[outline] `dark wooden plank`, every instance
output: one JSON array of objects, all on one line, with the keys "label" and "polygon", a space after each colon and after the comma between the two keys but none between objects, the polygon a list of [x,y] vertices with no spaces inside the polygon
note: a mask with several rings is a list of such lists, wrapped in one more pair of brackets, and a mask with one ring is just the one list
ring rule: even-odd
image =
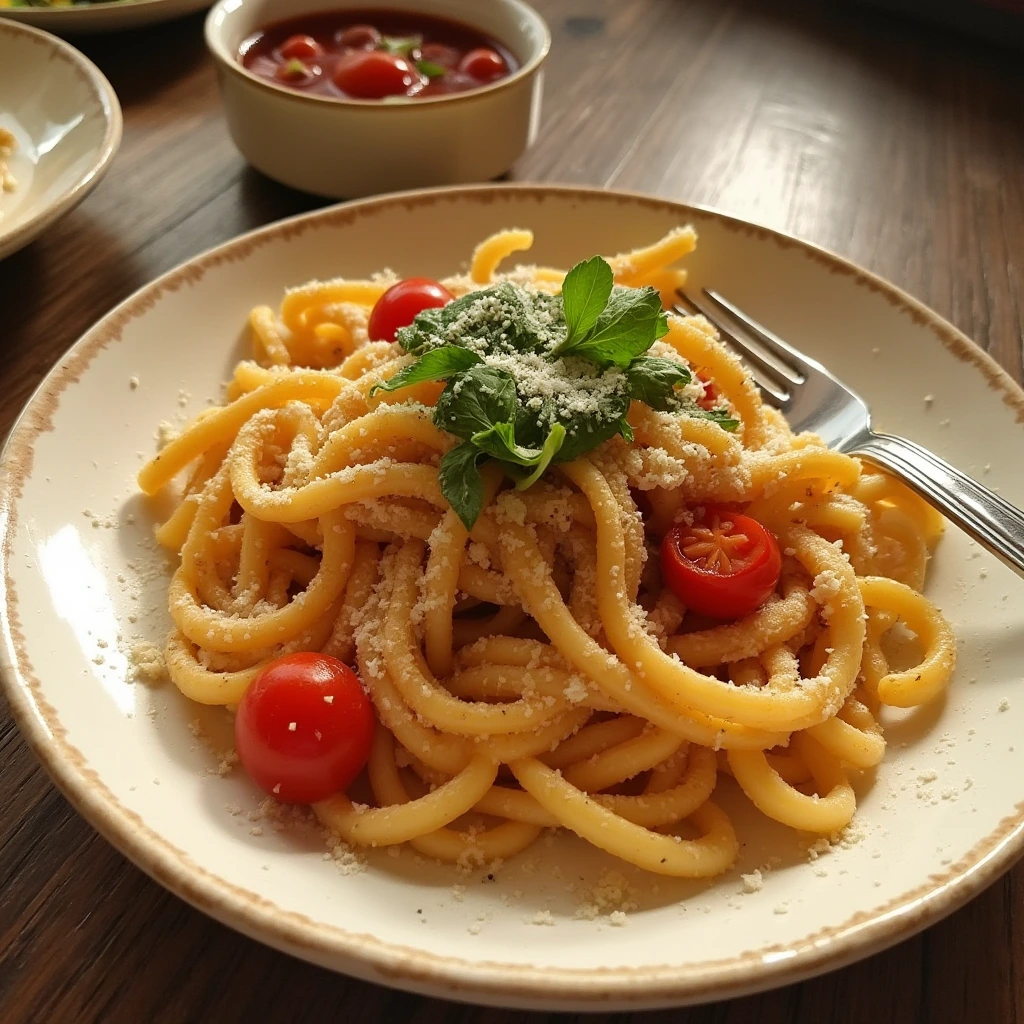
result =
[{"label": "dark wooden plank", "polygon": [[[895,281],[960,326],[1021,380],[1024,315],[1024,66],[1018,54],[846,6],[775,0],[536,0],[552,27],[556,46],[548,71],[543,135],[511,177],[636,189],[720,207],[824,245]],[[501,1024],[572,1018],[473,1008],[398,993],[339,977],[267,949],[196,913],[129,865],[74,814],[35,762],[0,705],[0,1004],[4,1021],[159,1022],[324,1019]],[[242,230],[321,205],[319,200],[276,185],[247,168],[227,137],[199,19],[194,16],[168,27],[80,42],[118,89],[125,112],[125,142],[109,177],[81,207],[24,252],[0,264],[0,303],[5,311],[2,426],[5,430],[53,361],[101,314],[157,274]],[[926,934],[835,974],[760,996],[682,1011],[592,1017],[596,1021],[690,1024],[859,1024],[866,1021],[1011,1022],[1024,1014],[1023,871],[1019,869]]]}]

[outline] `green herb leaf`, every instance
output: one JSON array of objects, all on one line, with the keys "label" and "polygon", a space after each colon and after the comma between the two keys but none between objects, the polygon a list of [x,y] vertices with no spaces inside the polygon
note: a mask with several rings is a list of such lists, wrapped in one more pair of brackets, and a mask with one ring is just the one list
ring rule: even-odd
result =
[{"label": "green herb leaf", "polygon": [[681,364],[665,358],[643,356],[634,360],[625,371],[630,384],[630,394],[632,399],[640,401],[659,411],[669,411],[679,406],[675,396],[675,387],[690,382],[691,375],[687,368]]},{"label": "green herb leaf", "polygon": [[612,291],[614,277],[610,265],[599,255],[574,266],[566,276],[561,290],[568,337],[561,347],[570,346],[585,336],[593,327],[607,304]]},{"label": "green herb leaf", "polygon": [[540,477],[560,449],[566,436],[566,429],[559,423],[552,425],[542,449],[526,448],[516,443],[514,428],[511,423],[500,423],[473,436],[472,443],[485,452],[503,462],[533,470],[529,475],[522,477],[509,467],[512,475],[517,477],[517,489],[526,489]]},{"label": "green herb leaf", "polygon": [[406,56],[413,50],[419,48],[423,42],[423,36],[418,34],[406,37],[382,36],[377,48],[399,56]]},{"label": "green herb leaf", "polygon": [[541,455],[541,450],[521,446],[516,443],[514,427],[509,421],[494,424],[489,428],[473,435],[471,441],[480,449],[501,460],[528,467],[536,465]]},{"label": "green herb leaf", "polygon": [[302,60],[295,58],[288,60],[284,67],[284,73],[290,77],[306,76],[310,73],[310,69]]},{"label": "green herb leaf", "polygon": [[560,423],[556,423],[552,427],[536,462],[533,471],[527,476],[517,481],[516,486],[518,490],[525,490],[538,480],[559,451],[564,442],[566,434],[565,428]]},{"label": "green herb leaf", "polygon": [[721,428],[731,433],[735,431],[740,424],[739,420],[733,417],[729,410],[722,408],[710,410],[705,410],[697,407],[695,411],[691,411],[690,414],[716,422]]},{"label": "green herb leaf", "polygon": [[458,303],[465,303],[468,295],[444,307],[434,307],[423,311],[415,317],[413,323],[397,330],[395,339],[404,351],[413,355],[421,355],[427,348],[431,337],[439,335],[445,323],[443,312]]},{"label": "green herb leaf", "polygon": [[391,392],[410,385],[426,381],[443,380],[482,362],[481,357],[468,349],[451,346],[447,346],[427,352],[414,363],[404,368],[388,380],[375,385],[370,392],[370,398],[379,390]]},{"label": "green herb leaf", "polygon": [[740,423],[727,408],[705,409],[691,399],[680,397],[674,410],[670,410],[688,416],[710,420],[716,423],[723,429],[729,432],[733,432],[739,427]]},{"label": "green herb leaf", "polygon": [[690,380],[688,368],[674,360],[644,355],[656,339],[664,335],[669,327],[656,289],[616,287],[610,266],[596,256],[572,268],[559,295],[530,291],[508,280],[468,294],[442,307],[425,310],[395,336],[404,351],[421,358],[381,387],[392,390],[423,380],[446,380],[433,414],[434,425],[456,435],[464,442],[442,459],[442,485],[445,495],[469,527],[479,514],[483,491],[477,464],[484,458],[496,458],[521,489],[533,485],[550,464],[570,462],[618,434],[630,442],[634,436],[626,418],[633,399],[657,409],[711,418],[728,430],[739,425],[725,410],[704,411],[676,389]]},{"label": "green herb leaf", "polygon": [[484,453],[470,442],[465,442],[448,451],[440,461],[438,478],[442,493],[467,528],[471,530],[482,510],[484,499],[484,486],[482,477],[476,465]]},{"label": "green herb leaf", "polygon": [[515,415],[517,403],[514,378],[508,372],[502,369],[479,364],[449,380],[435,405],[434,421],[436,425],[466,440],[481,432],[486,432],[496,424],[511,422]]},{"label": "green herb leaf", "polygon": [[547,350],[565,334],[561,298],[544,293],[528,292],[507,281],[476,292],[471,292],[442,307],[431,308],[418,314],[411,325],[398,330],[396,340],[407,353],[418,355],[428,349],[451,345],[466,347],[471,340],[475,349],[497,352],[522,352]]},{"label": "green herb leaf", "polygon": [[667,325],[659,294],[654,288],[649,286],[641,289],[617,287],[613,289],[606,306],[598,317],[591,331],[581,339],[559,345],[552,354],[563,356],[572,355],[585,358],[603,367],[613,366],[625,369],[636,358],[646,352]]},{"label": "green herb leaf", "polygon": [[429,79],[439,78],[447,74],[447,69],[437,63],[422,59],[417,61],[415,65],[418,71]]},{"label": "green herb leaf", "polygon": [[516,435],[521,442],[537,448],[543,447],[552,425],[561,424],[566,432],[566,437],[552,461],[556,463],[570,462],[621,432],[620,426],[629,410],[630,400],[628,392],[608,398],[599,414],[562,416],[552,402],[546,402],[539,414],[525,408],[516,416]]}]

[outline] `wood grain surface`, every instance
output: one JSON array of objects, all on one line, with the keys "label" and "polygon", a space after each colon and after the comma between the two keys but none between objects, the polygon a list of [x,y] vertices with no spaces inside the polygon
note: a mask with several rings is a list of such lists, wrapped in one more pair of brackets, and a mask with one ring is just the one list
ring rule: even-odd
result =
[{"label": "wood grain surface", "polygon": [[[534,0],[554,31],[541,139],[510,175],[515,180],[581,183],[644,191],[720,208],[823,245],[893,280],[963,329],[1021,381],[1024,332],[1024,57],[843,3],[700,0]],[[561,1016],[473,1008],[406,995],[343,978],[271,951],[203,917],[133,868],[72,811],[36,763],[0,702],[0,1019],[15,1022],[380,1021],[500,1024],[567,1020]],[[163,27],[78,41],[111,80],[125,109],[124,144],[109,176],[85,203],[31,246],[0,264],[0,425],[5,431],[54,360],[97,318],[154,275],[242,231],[321,204],[275,184],[247,167],[227,136],[211,63],[203,47],[200,17]],[[760,996],[686,1010],[593,1018],[691,1024],[839,1024],[886,1021],[999,1024],[1024,1017],[1024,868],[1016,869],[954,916],[910,941],[844,971]]]}]

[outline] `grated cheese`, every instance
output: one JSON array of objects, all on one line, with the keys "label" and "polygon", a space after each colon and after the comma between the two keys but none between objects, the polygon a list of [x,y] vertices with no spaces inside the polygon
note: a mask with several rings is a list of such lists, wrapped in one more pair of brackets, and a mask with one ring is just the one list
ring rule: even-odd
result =
[{"label": "grated cheese", "polygon": [[763,875],[760,869],[755,869],[752,873],[741,875],[741,880],[743,884],[742,893],[749,894],[757,892],[761,890],[763,886]]}]

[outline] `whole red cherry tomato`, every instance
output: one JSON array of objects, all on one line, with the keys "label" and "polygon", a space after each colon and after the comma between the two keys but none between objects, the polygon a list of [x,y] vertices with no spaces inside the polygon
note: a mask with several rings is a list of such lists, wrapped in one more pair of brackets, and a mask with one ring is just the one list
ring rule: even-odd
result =
[{"label": "whole red cherry tomato", "polygon": [[382,99],[387,96],[407,94],[412,87],[422,81],[420,76],[407,61],[396,55],[379,50],[357,50],[346,54],[337,65],[333,80],[336,86],[350,96],[359,99]]},{"label": "whole red cherry tomato", "polygon": [[439,43],[424,43],[420,49],[420,55],[421,59],[438,65],[447,69],[455,69],[460,63],[460,52],[454,47]]},{"label": "whole red cherry tomato", "polygon": [[478,48],[468,52],[462,59],[459,68],[480,82],[490,82],[506,74],[508,69],[504,60],[495,50],[488,48]]},{"label": "whole red cherry tomato", "polygon": [[318,43],[310,35],[292,35],[283,43],[279,49],[280,56],[287,60],[311,60],[317,58],[322,52]]},{"label": "whole red cherry tomato", "polygon": [[363,24],[357,24],[349,27],[337,34],[336,40],[341,46],[351,49],[359,49],[370,50],[375,48],[380,44],[381,34],[374,26]]},{"label": "whole red cherry tomato", "polygon": [[440,307],[453,300],[454,296],[443,286],[434,280],[423,278],[408,278],[390,287],[380,296],[372,310],[368,324],[368,335],[371,340],[394,341],[397,330],[412,323],[418,313],[426,309]]},{"label": "whole red cherry tomato", "polygon": [[235,738],[238,755],[249,776],[264,790],[285,802],[314,803],[347,788],[367,763],[372,741],[375,719],[373,707],[354,672],[334,657],[316,653],[296,653],[272,661],[257,675],[244,694],[235,718]]},{"label": "whole red cherry tomato", "polygon": [[775,537],[751,516],[708,508],[702,518],[690,526],[681,523],[668,531],[661,545],[661,565],[664,581],[687,608],[707,616],[719,619],[737,619],[758,609],[775,590],[781,573],[781,556]]}]

